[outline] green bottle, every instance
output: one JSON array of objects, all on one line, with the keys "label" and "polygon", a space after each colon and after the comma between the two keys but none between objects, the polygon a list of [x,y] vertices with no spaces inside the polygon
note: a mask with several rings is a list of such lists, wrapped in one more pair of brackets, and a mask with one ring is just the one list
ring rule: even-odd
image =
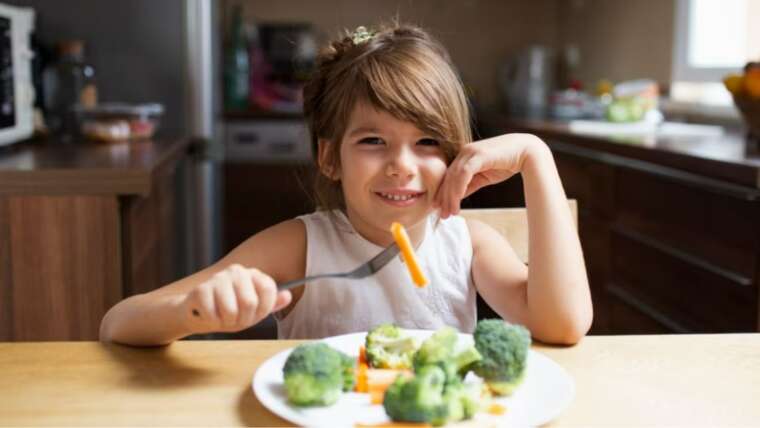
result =
[{"label": "green bottle", "polygon": [[225,51],[224,74],[225,102],[225,108],[229,110],[243,110],[248,109],[250,68],[249,62],[248,41],[243,23],[242,6],[238,4],[233,8],[231,31],[229,35]]}]

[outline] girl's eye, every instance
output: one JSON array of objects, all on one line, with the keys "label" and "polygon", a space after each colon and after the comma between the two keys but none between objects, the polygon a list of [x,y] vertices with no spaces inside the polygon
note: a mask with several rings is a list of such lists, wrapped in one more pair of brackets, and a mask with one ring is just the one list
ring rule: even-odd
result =
[{"label": "girl's eye", "polygon": [[361,139],[358,143],[360,144],[375,145],[379,145],[383,144],[383,140],[377,137],[369,137]]},{"label": "girl's eye", "polygon": [[426,138],[418,141],[419,146],[420,145],[427,146],[439,146],[440,144],[437,140],[430,138]]}]

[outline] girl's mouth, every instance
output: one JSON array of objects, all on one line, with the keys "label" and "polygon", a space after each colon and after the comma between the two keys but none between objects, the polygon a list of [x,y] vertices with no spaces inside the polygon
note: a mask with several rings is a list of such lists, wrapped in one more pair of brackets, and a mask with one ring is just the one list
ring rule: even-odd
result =
[{"label": "girl's mouth", "polygon": [[402,207],[410,206],[417,202],[421,197],[425,195],[425,192],[410,192],[407,191],[403,192],[374,192],[375,195],[385,202],[393,206]]}]

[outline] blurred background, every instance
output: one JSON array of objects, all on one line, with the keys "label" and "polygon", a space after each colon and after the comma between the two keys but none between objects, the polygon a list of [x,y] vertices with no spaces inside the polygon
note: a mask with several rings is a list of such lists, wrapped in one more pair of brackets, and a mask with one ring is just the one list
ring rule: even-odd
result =
[{"label": "blurred background", "polygon": [[[209,265],[257,231],[315,208],[306,191],[313,171],[301,103],[301,89],[311,70],[320,45],[347,30],[395,19],[424,26],[446,46],[465,84],[473,109],[473,128],[478,139],[514,131],[538,133],[553,149],[569,197],[579,200],[579,226],[592,284],[596,316],[592,333],[755,331],[759,328],[758,278],[760,274],[760,160],[758,151],[760,88],[760,2],[752,0],[461,0],[348,1],[344,0],[180,0],[108,2],[95,0],[5,0],[2,5],[22,9],[0,10],[0,24],[27,26],[4,44],[5,56],[26,58],[29,77],[12,65],[17,80],[26,80],[36,96],[6,95],[28,118],[0,141],[0,175],[16,185],[0,191],[0,272],[1,296],[5,301],[3,340],[95,339],[97,322],[110,305],[135,292],[150,290]],[[38,256],[11,233],[15,211],[36,177],[66,168],[72,176],[94,165],[93,161],[70,162],[72,149],[83,160],[96,151],[114,171],[114,180],[130,176],[120,165],[156,155],[141,166],[149,178],[164,170],[162,186],[136,194],[114,190],[118,216],[112,252],[121,263],[110,272],[118,285],[109,292],[81,289],[81,297],[57,318],[75,326],[53,334],[26,312],[58,304],[72,278],[50,272],[28,276]],[[469,197],[466,207],[524,206],[517,177]],[[53,283],[60,289],[46,303],[26,303],[23,278],[34,278],[41,294]],[[233,337],[273,337],[275,324],[271,320]],[[50,194],[76,194],[76,186],[63,183]],[[161,151],[172,143],[182,147],[171,159]],[[86,307],[92,312],[85,321],[72,314]],[[143,216],[140,206],[151,202],[157,207]],[[39,157],[43,145],[47,162],[28,162]],[[493,313],[480,301],[480,316]],[[162,244],[149,240],[160,235]]]}]

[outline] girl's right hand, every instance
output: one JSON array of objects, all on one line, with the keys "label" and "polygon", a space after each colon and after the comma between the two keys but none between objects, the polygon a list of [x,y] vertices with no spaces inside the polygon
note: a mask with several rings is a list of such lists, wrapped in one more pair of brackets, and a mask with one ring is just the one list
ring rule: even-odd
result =
[{"label": "girl's right hand", "polygon": [[238,264],[234,264],[215,274],[210,280],[199,285],[189,292],[181,306],[192,334],[216,332],[237,332],[252,326],[259,322],[272,312],[282,309],[290,303],[292,297],[289,291],[278,292],[275,281],[268,275],[254,268],[246,268]]}]

